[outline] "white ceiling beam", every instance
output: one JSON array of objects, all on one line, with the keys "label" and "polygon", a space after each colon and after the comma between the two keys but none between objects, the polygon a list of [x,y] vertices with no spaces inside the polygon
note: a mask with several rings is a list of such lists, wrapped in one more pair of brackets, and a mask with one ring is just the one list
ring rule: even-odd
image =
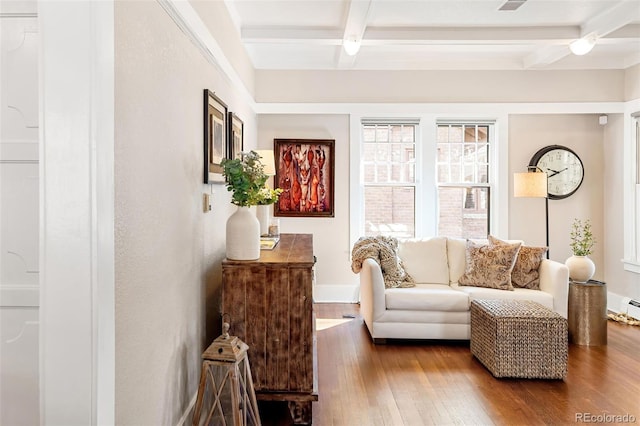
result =
[{"label": "white ceiling beam", "polygon": [[[460,45],[486,44],[493,45],[567,43],[581,36],[580,27],[570,26],[565,27],[473,28],[436,29],[430,28],[421,28],[407,29],[370,27],[366,29],[363,44],[368,45],[401,45],[405,44],[422,45]],[[244,28],[241,32],[242,42],[249,44],[295,44],[300,43],[322,45],[341,45],[344,35],[344,31],[333,28],[293,28]],[[640,25],[629,25],[622,30],[609,33],[617,39],[637,39],[640,35]]]},{"label": "white ceiling beam", "polygon": [[532,53],[526,56],[523,60],[523,68],[527,69],[536,68],[541,68],[557,61],[565,57],[571,53],[567,43],[560,45],[546,46],[536,50]]},{"label": "white ceiling beam", "polygon": [[519,44],[533,42],[544,42],[548,40],[573,39],[580,36],[580,28],[576,26],[554,26],[550,27],[484,27],[480,28],[458,27],[436,28],[420,27],[410,28],[370,27],[366,29],[365,38],[366,43],[388,42],[392,44],[456,44],[461,41],[467,44]]},{"label": "white ceiling beam", "polygon": [[293,44],[303,42],[306,44],[327,45],[331,45],[342,44],[343,35],[343,31],[338,29],[316,28],[286,28],[278,27],[276,28],[243,28],[241,32],[241,38],[244,43],[250,43],[257,44],[262,43]]},{"label": "white ceiling beam", "polygon": [[[586,37],[594,35],[599,38],[603,37],[631,23],[640,19],[637,0],[627,0],[591,18],[581,25],[580,34],[574,38]],[[523,63],[524,68],[537,68],[548,65],[561,59],[571,54],[568,45],[545,46],[524,58]]]},{"label": "white ceiling beam", "polygon": [[640,7],[637,0],[628,0],[617,5],[611,8],[589,20],[581,26],[581,36],[584,37],[592,35],[599,37],[603,37],[633,22],[640,21]]},{"label": "white ceiling beam", "polygon": [[[349,0],[349,7],[342,37],[342,41],[347,38],[354,37],[358,40],[362,40],[367,24],[367,20],[374,0]],[[356,55],[352,56],[348,55],[340,45],[337,55],[337,68],[348,68],[352,67],[355,61]]]}]

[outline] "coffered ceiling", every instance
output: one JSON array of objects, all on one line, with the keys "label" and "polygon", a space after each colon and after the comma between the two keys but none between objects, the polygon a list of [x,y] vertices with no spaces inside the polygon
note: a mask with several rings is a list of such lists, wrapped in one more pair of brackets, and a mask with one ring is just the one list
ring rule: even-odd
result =
[{"label": "coffered ceiling", "polygon": [[[565,69],[624,69],[640,63],[640,0],[324,0],[224,0],[253,64],[256,69],[309,69],[406,70],[512,70]],[[596,40],[593,49],[583,56],[573,55],[568,44],[582,36]],[[349,56],[342,47],[343,40],[351,38],[362,42],[356,55]]]}]

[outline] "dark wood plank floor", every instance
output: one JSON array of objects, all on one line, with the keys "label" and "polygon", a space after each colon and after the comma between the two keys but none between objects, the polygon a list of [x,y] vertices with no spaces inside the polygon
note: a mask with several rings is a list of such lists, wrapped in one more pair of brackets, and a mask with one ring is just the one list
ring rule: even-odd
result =
[{"label": "dark wood plank floor", "polygon": [[[608,346],[592,347],[569,345],[568,375],[565,380],[538,380],[496,379],[470,354],[468,342],[399,342],[393,341],[385,345],[373,345],[358,311],[358,304],[316,304],[317,318],[341,318],[345,314],[354,314],[356,319],[318,331],[319,401],[313,403],[313,424],[319,426],[385,425],[398,426],[463,424],[474,425],[526,425],[549,424],[556,425],[580,423],[578,416],[634,416],[630,419],[640,424],[640,328],[608,322]],[[291,425],[285,404],[260,404],[264,425]],[[626,419],[609,417],[599,424],[621,424]]]}]

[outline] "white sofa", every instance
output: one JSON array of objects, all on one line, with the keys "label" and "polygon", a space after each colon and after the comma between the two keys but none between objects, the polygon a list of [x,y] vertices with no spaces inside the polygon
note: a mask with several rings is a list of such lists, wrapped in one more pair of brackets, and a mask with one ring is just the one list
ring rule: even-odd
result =
[{"label": "white sofa", "polygon": [[417,286],[408,288],[385,288],[381,268],[375,260],[368,258],[363,262],[360,274],[360,312],[375,343],[383,343],[388,339],[443,339],[466,340],[470,339],[470,306],[473,299],[515,299],[535,301],[567,318],[568,280],[568,268],[563,264],[545,259],[540,263],[539,272],[540,281],[539,290],[516,288],[512,291],[489,288],[458,285],[458,279],[465,273],[466,261],[466,241],[462,239],[437,237],[427,239],[399,241],[398,254],[404,265],[406,272],[414,278]]}]

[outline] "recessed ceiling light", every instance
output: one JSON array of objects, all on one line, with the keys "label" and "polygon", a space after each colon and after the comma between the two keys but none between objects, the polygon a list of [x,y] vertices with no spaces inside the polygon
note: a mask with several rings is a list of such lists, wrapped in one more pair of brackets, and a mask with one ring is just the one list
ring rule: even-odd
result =
[{"label": "recessed ceiling light", "polygon": [[351,36],[349,37],[344,39],[343,42],[343,47],[346,53],[350,56],[354,56],[359,50],[361,43],[361,41],[355,36]]},{"label": "recessed ceiling light", "polygon": [[590,37],[588,38],[584,38],[578,39],[570,43],[569,47],[572,53],[576,55],[585,55],[591,51],[595,44],[595,39]]}]

